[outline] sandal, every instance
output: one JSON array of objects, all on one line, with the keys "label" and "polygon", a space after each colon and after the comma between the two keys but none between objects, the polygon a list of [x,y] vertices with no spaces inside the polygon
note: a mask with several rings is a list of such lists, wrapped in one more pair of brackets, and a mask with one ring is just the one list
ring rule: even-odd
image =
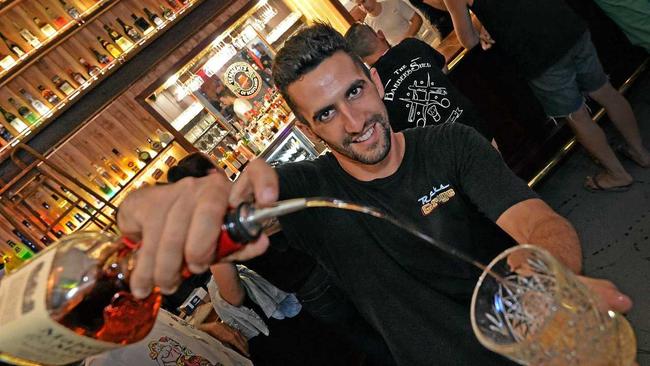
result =
[{"label": "sandal", "polygon": [[[596,175],[593,176],[587,176],[585,181],[584,188],[589,191],[593,193],[605,192],[610,193],[620,193],[628,191],[634,183],[634,181],[626,185],[620,186],[608,187],[604,187],[600,184]],[[589,184],[590,181],[593,185],[593,186]]]}]

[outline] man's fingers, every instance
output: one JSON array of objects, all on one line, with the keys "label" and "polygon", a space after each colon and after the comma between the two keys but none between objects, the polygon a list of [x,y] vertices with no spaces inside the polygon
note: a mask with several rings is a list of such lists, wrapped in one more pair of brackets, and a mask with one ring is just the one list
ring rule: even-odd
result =
[{"label": "man's fingers", "polygon": [[242,202],[248,200],[253,196],[256,202],[263,204],[274,202],[278,198],[279,188],[278,177],[274,170],[262,159],[256,159],[251,161],[242,174],[233,188],[230,195],[229,201],[230,205],[234,207],[238,205]]},{"label": "man's fingers", "polygon": [[632,308],[633,304],[632,300],[626,295],[620,292],[617,288],[611,281],[601,279],[597,279],[581,276],[577,276],[581,281],[588,286],[593,293],[598,297],[598,305],[600,310],[604,312],[611,310],[622,313],[626,313]]},{"label": "man's fingers", "polygon": [[256,257],[261,255],[266,252],[269,246],[270,242],[266,235],[262,235],[257,241],[244,245],[242,249],[225,257],[220,260],[222,262],[232,262],[245,261]]}]

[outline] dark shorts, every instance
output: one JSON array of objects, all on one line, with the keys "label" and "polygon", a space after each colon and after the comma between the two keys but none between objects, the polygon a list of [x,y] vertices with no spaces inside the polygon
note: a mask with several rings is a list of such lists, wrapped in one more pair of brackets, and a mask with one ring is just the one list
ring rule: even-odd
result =
[{"label": "dark shorts", "polygon": [[594,46],[588,30],[561,59],[550,67],[539,76],[529,81],[530,86],[549,117],[565,117],[578,110],[584,102],[584,95],[596,91],[608,82],[608,78],[603,69]]}]

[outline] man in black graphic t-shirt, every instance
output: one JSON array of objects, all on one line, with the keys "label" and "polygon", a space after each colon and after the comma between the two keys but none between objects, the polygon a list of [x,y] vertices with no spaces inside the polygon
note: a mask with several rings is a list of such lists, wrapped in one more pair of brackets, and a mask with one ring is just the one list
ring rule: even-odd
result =
[{"label": "man in black graphic t-shirt", "polygon": [[[253,160],[234,186],[221,174],[136,191],[122,203],[118,216],[121,232],[144,239],[130,283],[132,291],[139,299],[147,295],[154,283],[166,294],[179,282],[183,259],[192,272],[200,272],[214,260],[215,246],[226,209],[254,196],[259,205],[269,204],[279,199],[327,195],[381,208],[401,220],[415,224],[418,229],[484,261],[502,249],[503,242],[494,237],[498,230],[504,230],[518,243],[530,243],[544,248],[578,274],[581,268],[580,242],[574,229],[538,197],[507,168],[494,148],[473,129],[457,123],[406,130],[397,134],[391,130],[382,100],[383,90],[376,72],[372,72],[351,52],[342,36],[328,25],[315,24],[294,35],[277,54],[273,71],[275,83],[307,132],[325,141],[332,151],[314,161],[286,164],[274,170],[262,160]],[[339,210],[314,208],[278,217],[290,244],[315,258],[324,267],[362,315],[384,339],[398,365],[511,365],[510,361],[483,348],[472,333],[469,316],[469,301],[478,271],[393,226],[369,216]],[[616,311],[628,311],[632,303],[610,283],[581,278]],[[241,261],[261,255],[269,246],[268,238],[264,235],[224,260]]]},{"label": "man in black graphic t-shirt", "polygon": [[383,101],[387,108],[391,126],[395,132],[410,128],[458,122],[473,127],[490,141],[493,136],[469,100],[458,91],[442,71],[445,66],[445,57],[425,43],[415,38],[407,38],[392,48],[380,32],[376,32],[366,24],[356,23],[348,30],[345,36],[351,49],[377,71],[384,87]]}]

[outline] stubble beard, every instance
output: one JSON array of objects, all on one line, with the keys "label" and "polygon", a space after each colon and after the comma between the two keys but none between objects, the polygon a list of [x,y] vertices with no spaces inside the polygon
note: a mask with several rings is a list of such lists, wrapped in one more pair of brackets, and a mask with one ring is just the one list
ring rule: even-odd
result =
[{"label": "stubble beard", "polygon": [[[380,114],[375,114],[365,122],[364,127],[362,131],[366,131],[367,128],[375,123],[375,133],[381,133],[379,140],[371,146],[368,153],[363,153],[355,151],[353,147],[354,145],[353,139],[358,136],[346,136],[341,144],[335,144],[326,141],[327,145],[333,150],[359,163],[371,165],[376,164],[384,160],[390,151],[391,145],[390,133],[391,133],[390,125],[387,118]],[[381,132],[376,129],[381,128]]]}]

